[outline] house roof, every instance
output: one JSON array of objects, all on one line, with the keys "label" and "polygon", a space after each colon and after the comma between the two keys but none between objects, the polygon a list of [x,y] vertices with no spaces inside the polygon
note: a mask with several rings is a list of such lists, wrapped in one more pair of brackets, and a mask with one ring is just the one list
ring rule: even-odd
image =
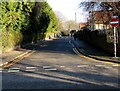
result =
[{"label": "house roof", "polygon": [[113,15],[113,12],[111,11],[93,11],[94,18],[96,23],[109,23],[109,22],[111,19]]},{"label": "house roof", "polygon": [[80,23],[79,25],[81,28],[86,26],[88,24],[86,23]]}]

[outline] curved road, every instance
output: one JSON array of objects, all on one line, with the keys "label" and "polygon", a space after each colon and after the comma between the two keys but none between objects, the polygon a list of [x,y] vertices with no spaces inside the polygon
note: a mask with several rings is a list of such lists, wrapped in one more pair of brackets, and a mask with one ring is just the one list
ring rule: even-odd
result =
[{"label": "curved road", "polygon": [[118,88],[118,65],[103,63],[104,62],[99,62],[84,58],[78,55],[73,51],[74,45],[73,46],[70,42],[70,38],[65,37],[65,38],[56,39],[42,42],[38,43],[37,47],[36,52],[26,58],[11,66],[5,69],[4,70],[2,75],[3,77],[3,81],[2,86],[3,84],[3,89],[114,89]]}]

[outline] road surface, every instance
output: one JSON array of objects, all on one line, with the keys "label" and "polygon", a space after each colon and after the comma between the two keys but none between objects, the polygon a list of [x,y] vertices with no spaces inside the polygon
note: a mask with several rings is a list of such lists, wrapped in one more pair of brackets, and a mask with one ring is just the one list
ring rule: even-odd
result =
[{"label": "road surface", "polygon": [[114,89],[118,88],[118,65],[116,64],[106,64],[108,63],[94,61],[90,59],[88,59],[76,54],[74,49],[74,45],[70,43],[70,38],[64,37],[65,38],[56,39],[42,42],[38,43],[37,47],[36,52],[24,59],[9,67],[5,69],[3,69],[2,80],[2,89]]}]

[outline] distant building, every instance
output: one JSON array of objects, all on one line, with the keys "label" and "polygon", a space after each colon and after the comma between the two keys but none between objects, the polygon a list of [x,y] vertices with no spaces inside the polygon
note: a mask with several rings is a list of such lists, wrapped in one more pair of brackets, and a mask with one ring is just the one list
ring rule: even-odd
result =
[{"label": "distant building", "polygon": [[87,23],[80,23],[79,25],[80,29],[87,26]]},{"label": "distant building", "polygon": [[112,18],[113,14],[112,11],[92,11],[94,12],[90,11],[89,14],[90,18],[88,20],[88,24],[90,25],[90,29],[92,30],[95,29],[93,30],[99,29],[101,30],[108,29],[112,26],[109,24],[109,22]]}]

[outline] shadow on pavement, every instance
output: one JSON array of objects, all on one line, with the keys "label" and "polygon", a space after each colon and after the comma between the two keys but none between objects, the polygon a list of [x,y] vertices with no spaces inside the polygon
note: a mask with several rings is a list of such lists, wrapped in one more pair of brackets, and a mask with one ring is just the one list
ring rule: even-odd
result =
[{"label": "shadow on pavement", "polygon": [[[9,74],[4,74],[3,77],[3,81],[2,79],[3,85],[3,89],[117,89],[117,87],[115,87],[108,85],[102,84],[107,82],[108,84],[111,83],[117,83],[112,79],[117,79],[117,78],[106,76],[93,74],[81,72],[80,73],[64,71],[62,72],[63,71],[58,72],[60,71],[54,71],[54,72],[59,74],[57,76],[52,72],[53,73],[47,73],[45,72],[41,73],[29,72],[22,70],[20,70],[24,73],[22,74],[20,74],[12,73],[8,75]],[[104,83],[100,84],[101,80]],[[63,74],[62,76],[60,75]]]},{"label": "shadow on pavement", "polygon": [[[72,44],[69,44],[69,38],[65,38],[67,37],[64,38],[56,39],[44,41],[40,41],[36,44],[25,46],[24,49],[33,50],[34,49],[39,52],[43,52],[44,50],[44,52],[59,53],[71,54],[75,55],[75,54],[72,49],[72,46],[68,46]],[[69,50],[70,49],[72,50]]]}]

